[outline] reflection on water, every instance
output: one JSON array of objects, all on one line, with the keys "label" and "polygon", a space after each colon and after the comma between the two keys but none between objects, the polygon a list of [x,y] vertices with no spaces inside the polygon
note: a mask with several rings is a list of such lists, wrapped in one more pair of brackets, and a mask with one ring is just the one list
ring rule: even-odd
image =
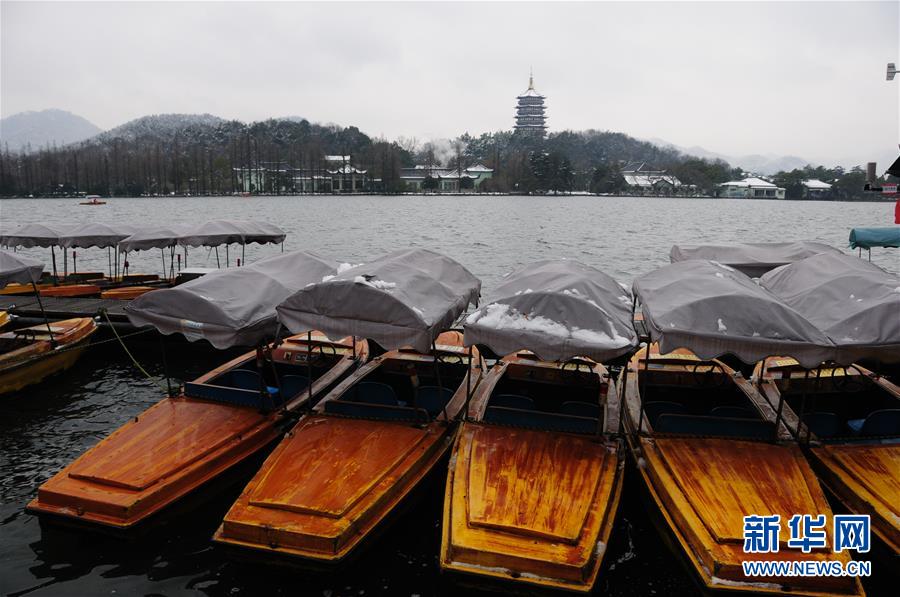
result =
[{"label": "reflection on water", "polygon": [[[42,529],[37,519],[22,510],[43,482],[87,448],[160,398],[160,388],[137,372],[119,346],[112,342],[92,347],[73,370],[27,391],[0,399],[0,593],[16,595],[160,594],[255,595],[455,595],[461,589],[437,572],[443,483],[439,472],[424,489],[416,502],[346,570],[311,572],[253,561],[238,561],[208,540],[249,474],[232,487],[189,507],[137,538],[112,538],[49,525]],[[667,262],[671,243],[816,240],[844,248],[851,226],[890,226],[893,204],[611,198],[283,197],[279,198],[115,199],[103,208],[81,208],[75,200],[0,200],[0,229],[24,222],[71,223],[92,219],[135,224],[195,223],[210,218],[258,218],[276,223],[288,231],[287,249],[305,248],[329,257],[358,263],[392,249],[411,245],[432,248],[456,258],[483,279],[488,293],[503,273],[537,259],[567,256],[601,268],[623,282]],[[692,581],[660,538],[640,500],[639,486],[632,475],[626,482],[620,512],[596,593],[621,595],[688,594],[695,591]],[[227,360],[231,355],[170,338],[166,342],[171,376],[189,380]],[[126,339],[139,360],[159,382],[163,375],[160,343],[150,335]],[[79,269],[106,269],[105,250],[79,250]],[[133,271],[161,271],[158,252],[129,256]],[[873,251],[873,260],[896,273],[900,268],[897,252]],[[215,265],[215,255],[196,249],[188,254],[192,266]],[[246,252],[249,261],[274,252],[279,248],[251,246]],[[34,248],[26,253],[49,261],[48,251]],[[887,593],[884,587],[868,586],[869,593]]]}]

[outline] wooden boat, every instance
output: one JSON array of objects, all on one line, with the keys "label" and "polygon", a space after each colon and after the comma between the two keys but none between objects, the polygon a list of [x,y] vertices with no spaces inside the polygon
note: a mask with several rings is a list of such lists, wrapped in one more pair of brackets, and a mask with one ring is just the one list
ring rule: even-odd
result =
[{"label": "wooden boat", "polygon": [[530,353],[518,353],[507,356],[490,370],[472,398],[467,421],[462,425],[452,456],[446,487],[442,533],[441,569],[538,587],[588,592],[596,581],[613,525],[621,491],[624,467],[618,434],[619,422],[618,398],[613,390],[607,402],[608,374],[604,366],[585,359],[574,360],[575,369],[540,360]]},{"label": "wooden boat", "polygon": [[93,335],[98,329],[92,318],[76,318],[53,322],[49,327],[46,323],[26,328],[0,333],[0,394],[13,392],[37,383],[52,375],[59,373],[69,368],[76,362],[90,342]]},{"label": "wooden boat", "polygon": [[93,284],[66,284],[68,285],[57,286],[46,288],[39,290],[40,295],[44,297],[88,297],[99,296],[101,293],[101,287]]},{"label": "wooden boat", "polygon": [[125,286],[118,288],[114,288],[109,290],[105,290],[100,293],[100,297],[104,299],[130,300],[154,290],[158,290],[160,287],[146,286]]},{"label": "wooden boat", "polygon": [[[214,535],[215,542],[327,564],[341,561],[377,530],[449,451],[457,428],[457,417],[466,402],[468,357],[459,332],[444,332],[436,339],[436,353],[424,354],[405,349],[389,351],[360,368],[331,392],[293,427],[241,494]],[[469,383],[474,387],[480,379],[480,369],[474,369]],[[478,360],[477,350],[472,358]]]},{"label": "wooden boat", "polygon": [[9,323],[10,319],[10,316],[7,311],[0,311],[0,328],[4,327],[5,325]]},{"label": "wooden boat", "polygon": [[784,398],[782,413],[788,427],[795,431],[822,483],[848,512],[869,515],[874,534],[896,558],[900,555],[900,448],[900,387],[860,366],[822,368],[812,371],[803,370],[794,359],[777,357],[768,359],[757,368],[757,375],[761,372],[761,391],[776,409]]},{"label": "wooden boat", "polygon": [[619,395],[608,392],[612,380],[602,363],[631,354],[638,341],[632,325],[631,296],[615,280],[599,270],[568,259],[537,261],[505,276],[490,301],[465,319],[465,342],[506,356],[495,363],[471,399],[451,460],[445,493],[441,553],[441,570],[459,574],[466,583],[504,583],[517,592],[541,589],[589,592],[597,580],[616,515],[624,474],[624,454],[619,436]]},{"label": "wooden boat", "polygon": [[786,546],[787,532],[781,532],[779,553],[743,553],[743,516],[779,514],[784,522],[796,513],[825,514],[829,537],[832,512],[812,469],[783,423],[775,430],[776,412],[763,396],[737,372],[718,360],[702,361],[684,348],[661,356],[654,343],[648,364],[645,359],[646,349],[639,351],[628,366],[626,383],[621,387],[628,444],[651,502],[661,515],[665,531],[673,540],[702,586],[709,591],[772,593],[796,595],[863,595],[863,590],[857,577],[744,577],[741,561],[750,560],[840,561],[844,566],[851,559],[848,552],[833,553],[830,549],[815,549],[809,553]]},{"label": "wooden boat", "polygon": [[334,342],[315,332],[308,343],[306,334],[290,338],[271,350],[271,366],[267,363],[261,373],[257,367],[258,352],[249,352],[186,384],[180,396],[165,398],[128,422],[43,484],[27,509],[33,512],[120,530],[129,529],[234,468],[278,439],[282,434],[290,412],[302,406],[310,397],[308,379],[313,378],[311,393],[313,401],[369,356],[367,342],[345,339]]}]

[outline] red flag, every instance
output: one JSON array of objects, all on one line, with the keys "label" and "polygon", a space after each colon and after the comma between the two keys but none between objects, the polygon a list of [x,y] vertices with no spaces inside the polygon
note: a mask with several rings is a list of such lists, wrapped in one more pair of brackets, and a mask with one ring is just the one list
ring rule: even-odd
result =
[{"label": "red flag", "polygon": [[900,224],[900,199],[898,199],[895,205],[895,222],[896,224]]}]

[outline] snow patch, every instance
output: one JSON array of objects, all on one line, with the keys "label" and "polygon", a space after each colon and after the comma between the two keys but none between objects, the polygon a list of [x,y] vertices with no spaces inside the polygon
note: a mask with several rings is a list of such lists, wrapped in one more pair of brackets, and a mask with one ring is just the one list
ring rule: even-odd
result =
[{"label": "snow patch", "polygon": [[593,330],[574,327],[570,329],[566,326],[543,316],[529,316],[521,313],[506,304],[498,303],[493,303],[469,316],[466,320],[467,324],[478,324],[488,328],[500,330],[519,330],[540,333],[564,339],[568,338],[605,347],[616,348],[630,344],[629,340],[618,333],[609,321],[612,336],[602,330]]},{"label": "snow patch", "polygon": [[371,287],[381,290],[388,290],[392,289],[396,287],[396,283],[389,282],[381,280],[373,279],[367,279],[363,276],[357,276],[352,280],[356,283],[366,284]]},{"label": "snow patch", "polygon": [[719,278],[723,278],[724,280],[724,275],[720,272],[715,272],[715,276]]},{"label": "snow patch", "polygon": [[717,320],[718,331],[721,332],[727,332],[727,328],[720,317]]},{"label": "snow patch", "polygon": [[733,268],[729,266],[714,260],[710,262],[717,266],[728,271],[734,272],[737,271]]},{"label": "snow patch", "polygon": [[365,264],[363,263],[355,264],[345,263],[338,264],[337,270],[337,274],[341,274],[348,270]]},{"label": "snow patch", "polygon": [[736,587],[752,587],[760,589],[777,590],[782,590],[782,586],[774,583],[756,582],[750,582],[734,581],[713,576],[711,578],[711,584],[716,585]]}]

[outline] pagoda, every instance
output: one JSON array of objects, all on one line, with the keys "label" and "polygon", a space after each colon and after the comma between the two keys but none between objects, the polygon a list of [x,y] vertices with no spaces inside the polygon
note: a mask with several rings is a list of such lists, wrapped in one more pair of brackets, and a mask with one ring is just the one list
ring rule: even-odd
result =
[{"label": "pagoda", "polygon": [[517,96],[516,119],[514,130],[529,133],[544,134],[546,130],[546,108],[544,104],[546,98],[534,89],[533,80],[533,74],[530,74],[528,89],[521,95]]}]

